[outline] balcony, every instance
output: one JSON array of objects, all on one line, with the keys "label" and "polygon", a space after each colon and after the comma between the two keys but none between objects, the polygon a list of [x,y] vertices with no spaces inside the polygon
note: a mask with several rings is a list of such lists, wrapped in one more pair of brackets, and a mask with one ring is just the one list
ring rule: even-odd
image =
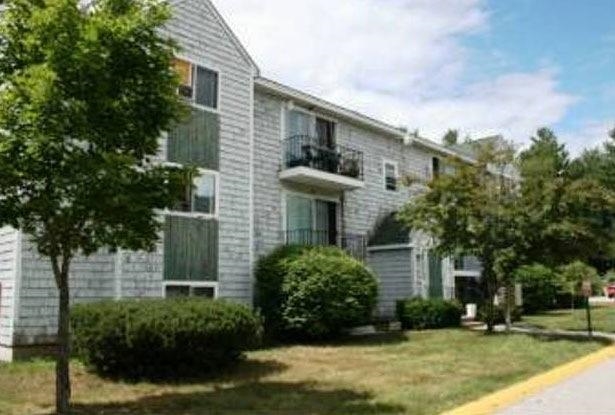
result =
[{"label": "balcony", "polygon": [[284,169],[280,172],[279,179],[300,184],[315,186],[331,190],[352,190],[364,187],[363,174],[363,152],[342,146],[330,147],[319,143],[318,138],[305,135],[295,135],[285,140],[285,152]]},{"label": "balcony", "polygon": [[346,233],[341,235],[336,232],[332,232],[324,230],[300,229],[282,232],[285,244],[290,245],[325,246],[337,246],[343,249],[350,255],[360,260],[364,260],[366,256],[367,240],[366,235],[354,234],[350,234]]}]

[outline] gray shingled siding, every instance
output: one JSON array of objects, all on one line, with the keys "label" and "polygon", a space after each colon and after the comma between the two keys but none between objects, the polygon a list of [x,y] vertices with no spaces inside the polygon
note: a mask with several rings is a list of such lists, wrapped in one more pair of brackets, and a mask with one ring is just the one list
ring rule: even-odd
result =
[{"label": "gray shingled siding", "polygon": [[431,174],[431,155],[424,151],[414,146],[405,145],[402,141],[376,134],[366,130],[342,123],[338,135],[338,143],[362,151],[364,155],[364,174],[365,188],[347,192],[345,196],[345,228],[347,232],[363,234],[372,232],[376,223],[388,214],[399,209],[412,198],[420,192],[420,187],[416,185],[409,187],[398,185],[398,191],[390,191],[385,189],[384,182],[383,161],[386,159],[397,163],[400,176],[409,175],[425,177]]},{"label": "gray shingled siding", "polygon": [[[409,188],[401,186],[397,192],[385,191],[383,175],[383,159],[394,161],[398,163],[400,175],[408,174],[423,177],[431,173],[431,155],[417,147],[405,145],[399,140],[379,135],[360,127],[356,127],[339,121],[337,138],[339,144],[359,150],[364,153],[364,166],[365,188],[346,192],[345,197],[344,223],[345,231],[349,233],[367,234],[372,231],[378,220],[401,207],[409,200],[420,192],[420,188],[417,184]],[[281,206],[283,189],[297,190],[318,195],[317,189],[298,188],[281,182],[278,177],[282,159],[281,138],[283,134],[280,118],[284,100],[257,90],[255,97],[255,234],[258,255],[263,255],[281,242],[279,234],[282,228]],[[330,193],[319,193],[331,197]]]},{"label": "gray shingled siding", "polygon": [[0,348],[12,345],[12,336],[14,293],[15,287],[15,251],[17,232],[13,229],[9,227],[2,227],[0,230],[0,283],[1,287],[0,298]]},{"label": "gray shingled siding", "polygon": [[219,235],[219,296],[247,302],[251,300],[250,251],[250,133],[253,80],[252,69],[216,19],[210,3],[202,0],[186,0],[175,5],[175,19],[167,26],[182,48],[181,55],[189,59],[220,72],[220,100],[219,104],[220,126],[220,192]]},{"label": "gray shingled siding", "polygon": [[282,160],[281,129],[281,100],[257,91],[255,95],[254,134],[255,139],[254,154],[254,204],[255,248],[256,256],[259,257],[269,252],[282,242],[281,234],[282,226],[282,188],[278,175]]},{"label": "gray shingled siding", "polygon": [[413,296],[412,282],[412,259],[411,255],[412,251],[409,247],[400,249],[371,251],[368,252],[367,263],[370,268],[374,271],[379,281],[379,289],[378,316],[391,318],[395,316],[396,301]]},{"label": "gray shingled siding", "polygon": [[[15,345],[52,343],[55,337],[58,301],[56,287],[48,258],[40,257],[34,244],[25,236],[22,237],[20,295],[18,315],[15,327]],[[71,299],[73,303],[113,298],[115,290],[115,255],[102,250],[88,258],[76,257],[71,267],[70,276]]]}]

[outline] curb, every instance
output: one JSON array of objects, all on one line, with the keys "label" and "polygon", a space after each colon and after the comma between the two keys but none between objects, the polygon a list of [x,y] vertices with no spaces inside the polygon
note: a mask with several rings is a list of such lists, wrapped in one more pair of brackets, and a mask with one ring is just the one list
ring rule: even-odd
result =
[{"label": "curb", "polygon": [[575,375],[610,358],[615,358],[615,346],[608,346],[598,351],[573,361],[554,368],[501,390],[488,395],[449,411],[444,412],[440,415],[487,415],[492,414],[497,410],[507,407],[527,397],[535,394],[551,386]]}]

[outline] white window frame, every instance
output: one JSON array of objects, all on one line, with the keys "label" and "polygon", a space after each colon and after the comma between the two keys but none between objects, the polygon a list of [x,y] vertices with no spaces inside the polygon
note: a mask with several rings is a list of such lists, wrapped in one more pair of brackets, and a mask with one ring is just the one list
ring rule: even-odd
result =
[{"label": "white window frame", "polygon": [[[219,283],[216,281],[194,281],[164,280],[162,286],[162,298],[167,298],[166,294],[166,290],[167,286],[174,286],[194,288],[214,288],[214,295],[213,299],[219,298]],[[189,298],[199,298],[190,295]]]},{"label": "white window frame", "polygon": [[[215,208],[213,214],[201,212],[186,212],[169,209],[165,209],[161,212],[165,215],[178,216],[203,219],[219,219],[220,205],[220,174],[218,171],[201,168],[197,168],[197,170],[200,175],[207,174],[214,176],[215,181],[214,188],[215,195],[214,196],[214,202]],[[164,162],[163,165],[170,167],[182,167],[182,165],[178,163],[168,162]]]},{"label": "white window frame", "polygon": [[[392,192],[399,192],[399,175],[398,162],[388,159],[383,159],[382,166],[382,173],[383,187],[385,191]],[[392,165],[394,168],[394,173],[396,181],[396,189],[394,190],[387,188],[387,173],[386,169],[387,165]]]},{"label": "white window frame", "polygon": [[[191,64],[192,81],[193,95],[190,99],[185,98],[188,103],[194,108],[203,110],[217,114],[220,114],[221,100],[221,86],[222,72],[217,66],[212,64],[209,62],[205,62],[201,60],[192,58],[185,55],[176,55],[175,59],[181,60]],[[198,104],[195,102],[196,90],[196,80],[197,72],[195,66],[198,66],[216,73],[217,75],[217,96],[216,98],[217,104],[216,108]]]}]

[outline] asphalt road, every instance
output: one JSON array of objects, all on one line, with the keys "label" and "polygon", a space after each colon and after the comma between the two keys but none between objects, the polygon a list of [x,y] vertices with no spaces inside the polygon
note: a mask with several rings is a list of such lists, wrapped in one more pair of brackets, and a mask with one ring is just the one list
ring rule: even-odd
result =
[{"label": "asphalt road", "polygon": [[611,359],[587,370],[571,378],[564,381],[497,413],[497,415],[592,415],[615,415],[615,359]]}]

